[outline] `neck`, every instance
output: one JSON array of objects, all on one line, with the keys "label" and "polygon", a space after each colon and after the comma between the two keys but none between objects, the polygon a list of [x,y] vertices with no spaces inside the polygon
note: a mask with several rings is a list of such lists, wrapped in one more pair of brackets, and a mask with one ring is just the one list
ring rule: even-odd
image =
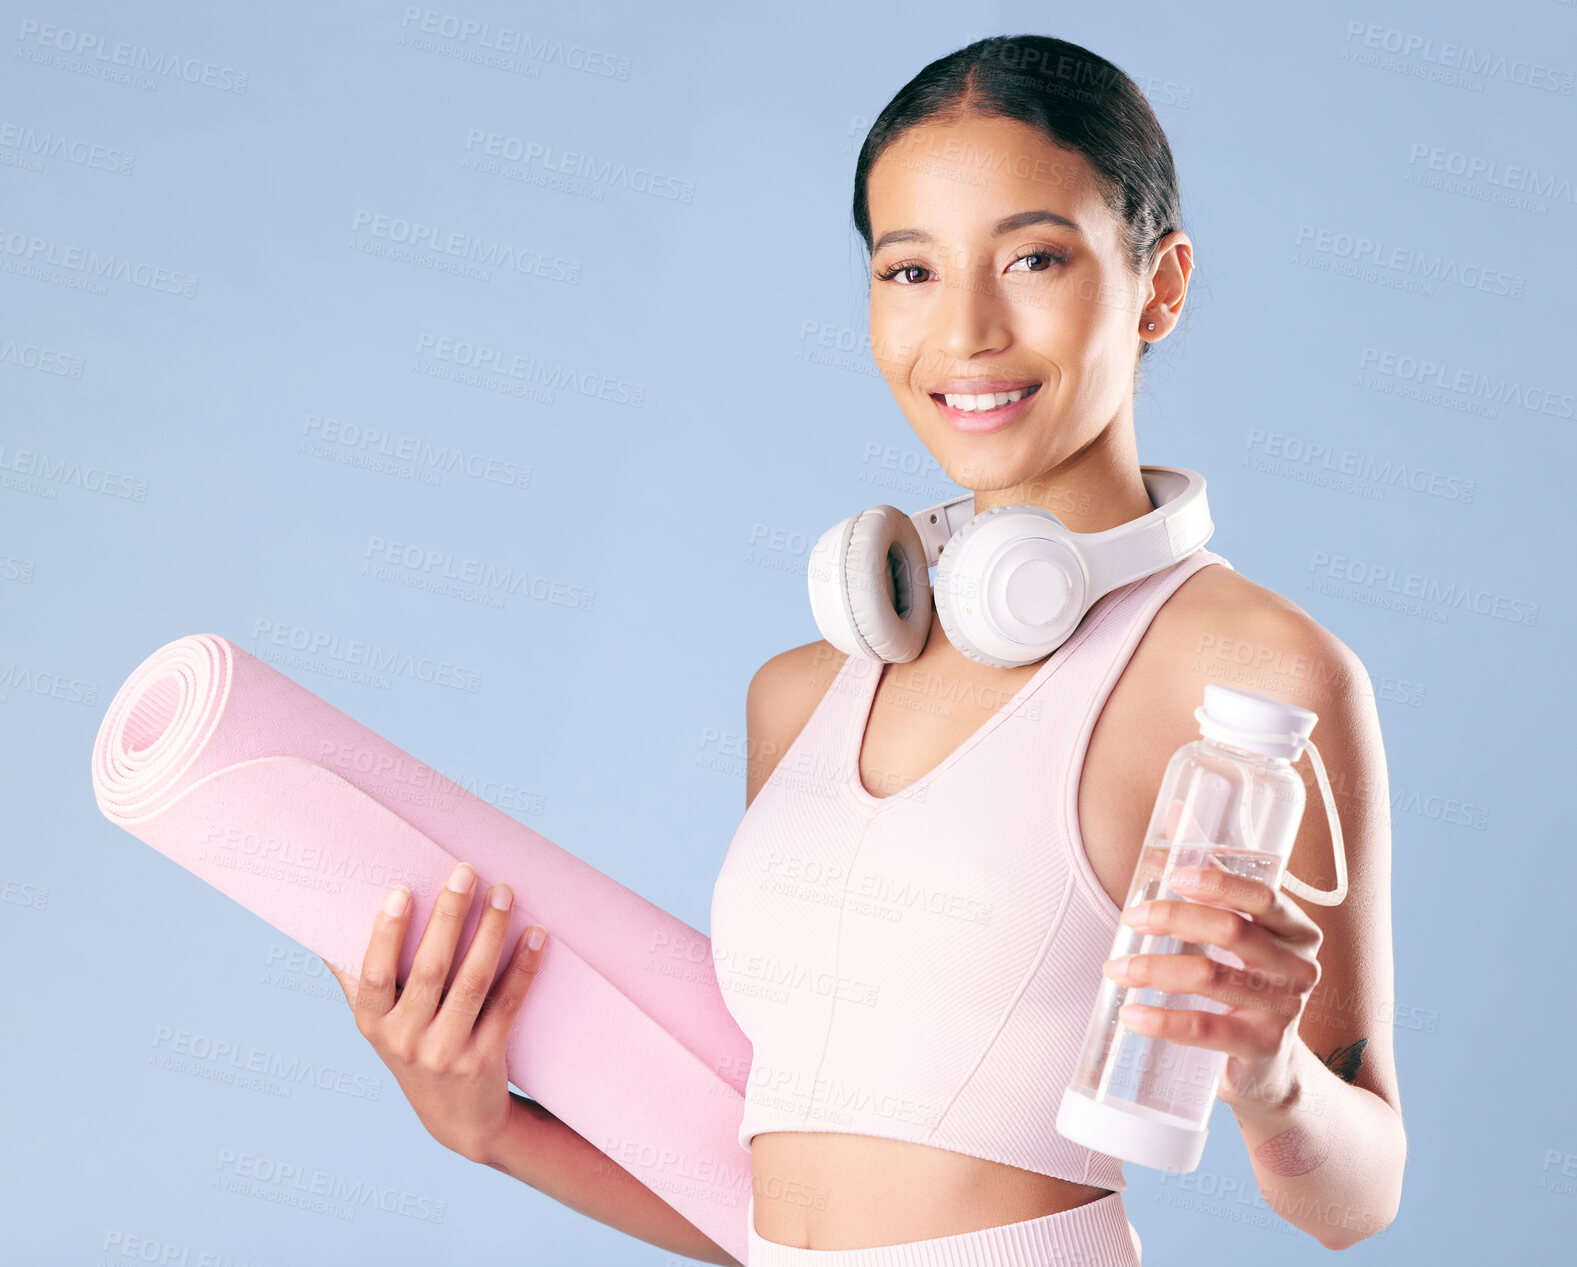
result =
[{"label": "neck", "polygon": [[1128,419],[1116,418],[1085,446],[1034,477],[1010,487],[974,490],[973,512],[977,515],[996,505],[1033,505],[1048,510],[1074,532],[1087,533],[1102,531],[1139,518],[1154,509],[1142,479],[1130,415]]}]

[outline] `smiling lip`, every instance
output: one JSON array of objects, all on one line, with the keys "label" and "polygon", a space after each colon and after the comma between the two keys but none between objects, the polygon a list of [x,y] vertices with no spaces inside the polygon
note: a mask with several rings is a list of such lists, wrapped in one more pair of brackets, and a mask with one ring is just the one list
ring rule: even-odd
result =
[{"label": "smiling lip", "polygon": [[[940,414],[956,431],[966,434],[982,434],[998,430],[1012,421],[1025,409],[1038,393],[1040,384],[997,380],[958,380],[955,386],[965,390],[930,393]],[[986,411],[963,411],[945,404],[945,394],[984,394],[988,392],[1019,390],[1025,388],[1027,393],[1017,401]],[[943,385],[952,389],[955,383]]]}]

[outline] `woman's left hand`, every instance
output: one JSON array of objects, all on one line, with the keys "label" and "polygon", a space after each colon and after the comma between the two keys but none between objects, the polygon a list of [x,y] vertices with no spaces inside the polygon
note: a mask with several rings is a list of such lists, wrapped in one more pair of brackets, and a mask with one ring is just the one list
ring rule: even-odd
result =
[{"label": "woman's left hand", "polygon": [[1262,881],[1212,868],[1186,867],[1176,870],[1168,881],[1190,901],[1158,900],[1140,904],[1122,918],[1131,927],[1225,950],[1243,963],[1240,969],[1199,954],[1135,954],[1106,962],[1105,973],[1123,985],[1212,998],[1228,1005],[1226,1013],[1128,1004],[1118,1014],[1123,1024],[1137,1034],[1229,1053],[1217,1096],[1235,1109],[1273,1109],[1288,1102],[1294,1091],[1293,1057],[1299,1042],[1298,1022],[1321,973],[1317,955],[1324,933],[1290,898]]}]

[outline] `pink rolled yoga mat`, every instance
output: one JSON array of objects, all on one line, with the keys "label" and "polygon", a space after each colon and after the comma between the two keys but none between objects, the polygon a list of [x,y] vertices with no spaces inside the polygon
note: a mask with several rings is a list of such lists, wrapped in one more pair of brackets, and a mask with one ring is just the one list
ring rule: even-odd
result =
[{"label": "pink rolled yoga mat", "polygon": [[[494,881],[510,883],[516,899],[495,982],[527,924],[540,922],[549,932],[542,965],[509,1038],[505,1060],[510,1080],[636,1177],[741,1262],[746,1260],[751,1155],[737,1141],[752,1048],[723,1003],[708,938],[406,753],[222,636],[193,635],[166,644],[141,663],[115,695],[95,739],[92,776],[97,805],[107,817],[337,967],[358,976],[378,906],[388,887],[405,882],[415,895],[398,974],[404,982],[437,893],[458,860],[475,865],[478,896]],[[468,947],[484,904],[475,896],[458,946]]]}]

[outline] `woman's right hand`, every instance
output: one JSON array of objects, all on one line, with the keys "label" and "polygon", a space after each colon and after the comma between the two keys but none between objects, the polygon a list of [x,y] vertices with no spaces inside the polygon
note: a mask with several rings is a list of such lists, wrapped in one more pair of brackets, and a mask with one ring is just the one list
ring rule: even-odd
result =
[{"label": "woman's right hand", "polygon": [[409,888],[391,888],[377,916],[358,979],[328,964],[344,991],[359,1030],[392,1073],[423,1125],[438,1143],[474,1161],[490,1163],[494,1144],[503,1137],[512,1118],[530,1102],[510,1093],[504,1057],[510,1028],[541,963],[541,947],[528,944],[533,933],[546,937],[540,925],[532,925],[518,939],[508,968],[488,993],[508,925],[514,895],[506,883],[490,887],[485,908],[450,990],[443,990],[475,887],[475,870],[463,861],[455,868],[435,902],[403,988],[396,983],[397,969],[412,906]]}]

